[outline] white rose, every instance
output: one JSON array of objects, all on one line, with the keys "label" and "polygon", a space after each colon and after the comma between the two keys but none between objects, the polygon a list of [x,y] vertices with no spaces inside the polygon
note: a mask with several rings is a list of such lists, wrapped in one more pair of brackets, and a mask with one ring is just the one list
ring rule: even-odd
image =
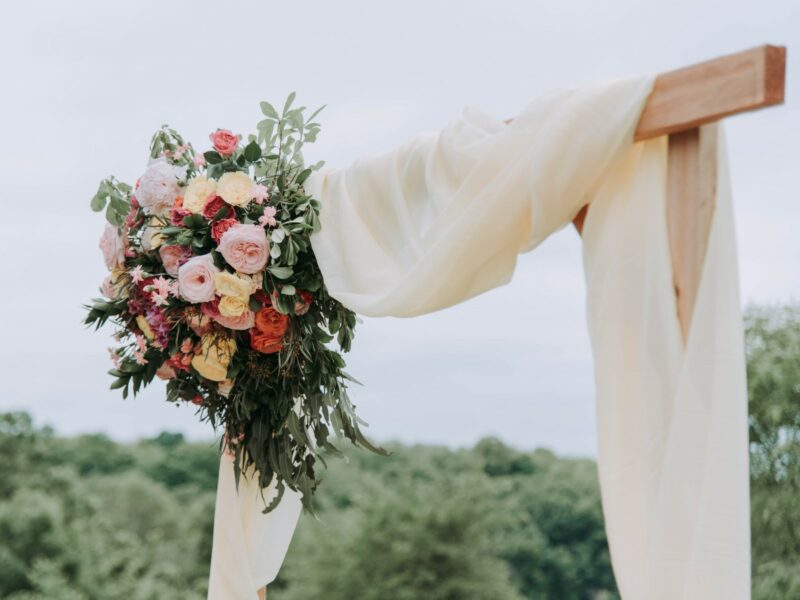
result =
[{"label": "white rose", "polygon": [[172,208],[180,190],[179,180],[185,177],[185,167],[177,167],[168,163],[164,158],[153,160],[140,180],[139,185],[134,194],[139,204],[152,214],[164,214]]}]

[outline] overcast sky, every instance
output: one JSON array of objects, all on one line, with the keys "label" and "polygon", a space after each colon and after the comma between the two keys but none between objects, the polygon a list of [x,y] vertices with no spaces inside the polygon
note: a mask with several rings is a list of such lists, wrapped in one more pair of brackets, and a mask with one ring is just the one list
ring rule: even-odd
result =
[{"label": "overcast sky", "polygon": [[[501,117],[511,117],[537,95],[555,87],[666,70],[767,42],[789,46],[787,106],[727,120],[744,301],[777,302],[800,298],[800,203],[795,180],[800,162],[800,111],[794,100],[800,88],[794,53],[800,51],[800,3],[795,0],[643,1],[639,0],[477,1],[329,2],[75,1],[19,2],[5,8],[0,31],[2,207],[0,249],[5,277],[0,298],[0,410],[25,409],[63,433],[102,431],[125,440],[170,429],[198,438],[210,437],[210,425],[198,423],[192,409],[165,404],[160,382],[128,402],[109,389],[108,333],[94,334],[81,327],[82,304],[94,295],[105,271],[97,244],[104,220],[87,205],[100,179],[112,173],[132,183],[144,169],[150,135],[167,122],[202,149],[209,131],[221,126],[245,134],[255,129],[260,99],[278,103],[293,89],[307,106],[325,105],[322,136],[307,158],[342,166],[359,157],[392,148],[417,132],[441,128],[469,104]],[[374,438],[462,445],[492,434],[523,448],[545,446],[566,454],[591,455],[595,450],[592,365],[585,323],[580,241],[573,231],[563,231],[520,261],[514,282],[453,309],[413,320],[368,319],[360,326],[348,369],[366,385],[353,393]]]}]

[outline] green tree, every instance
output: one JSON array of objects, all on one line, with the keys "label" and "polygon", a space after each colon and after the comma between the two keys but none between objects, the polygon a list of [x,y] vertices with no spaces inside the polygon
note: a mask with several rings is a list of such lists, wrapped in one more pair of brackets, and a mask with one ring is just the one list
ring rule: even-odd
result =
[{"label": "green tree", "polygon": [[800,476],[800,305],[772,307],[751,307],[746,314],[746,341],[750,420],[751,514],[753,548],[754,600],[768,600],[800,597]]}]

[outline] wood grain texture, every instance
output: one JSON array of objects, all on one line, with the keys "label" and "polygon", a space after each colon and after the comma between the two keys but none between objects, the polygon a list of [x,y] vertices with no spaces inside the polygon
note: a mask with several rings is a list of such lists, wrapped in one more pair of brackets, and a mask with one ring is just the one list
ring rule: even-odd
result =
[{"label": "wood grain texture", "polygon": [[735,114],[778,104],[784,102],[786,47],[764,45],[662,74],[656,78],[653,90],[642,112],[635,134],[636,141],[686,130]]},{"label": "wood grain texture", "polygon": [[[701,125],[713,122],[727,116],[783,103],[785,95],[786,48],[782,46],[764,45],[707,61],[662,74],[657,77],[652,91],[643,109],[634,137],[636,141],[694,129]],[[581,234],[588,207],[583,207],[572,223]]]},{"label": "wood grain texture", "polygon": [[678,314],[683,340],[687,341],[705,259],[711,225],[716,205],[717,183],[717,156],[718,124],[710,123],[697,128],[670,135],[668,145],[667,190],[667,219],[670,251]]}]

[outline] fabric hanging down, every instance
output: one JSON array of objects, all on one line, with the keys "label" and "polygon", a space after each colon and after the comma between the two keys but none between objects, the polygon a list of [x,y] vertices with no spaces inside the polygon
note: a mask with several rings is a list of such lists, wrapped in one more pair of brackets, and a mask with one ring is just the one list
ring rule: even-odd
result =
[{"label": "fabric hanging down", "polygon": [[[307,191],[322,202],[322,230],[311,239],[330,294],[353,310],[367,316],[416,316],[445,308],[511,281],[518,254],[533,249],[551,234],[569,224],[582,206],[591,203],[583,234],[588,317],[595,363],[598,425],[598,460],[606,527],[617,582],[624,600],[736,600],[750,597],[750,561],[746,383],[731,201],[724,155],[720,159],[717,206],[692,324],[686,346],[682,343],[673,288],[666,222],[666,137],[633,144],[633,132],[654,80],[648,77],[551,92],[535,101],[508,125],[470,108],[440,133],[422,134],[394,151],[355,163],[350,168],[321,170],[306,182]],[[299,500],[288,494],[277,511],[263,516],[259,493],[245,482],[236,495],[230,463],[223,458],[220,472],[209,599],[256,599],[256,590],[276,577],[299,514]]]}]

